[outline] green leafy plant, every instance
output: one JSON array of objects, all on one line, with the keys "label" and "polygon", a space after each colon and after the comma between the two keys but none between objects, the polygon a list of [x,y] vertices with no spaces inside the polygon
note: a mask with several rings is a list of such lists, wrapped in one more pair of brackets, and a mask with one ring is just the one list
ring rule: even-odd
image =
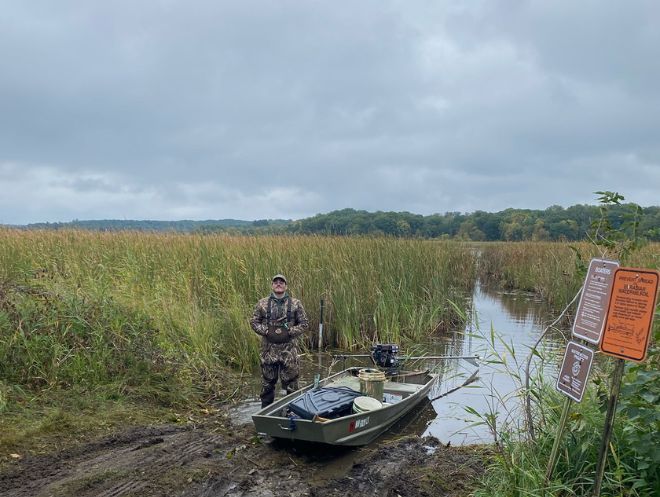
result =
[{"label": "green leafy plant", "polygon": [[632,203],[624,205],[625,209],[618,219],[612,216],[610,212],[613,206],[620,206],[625,198],[617,192],[603,191],[596,191],[600,203],[599,208],[600,217],[592,222],[588,237],[596,246],[603,248],[609,256],[623,262],[634,252],[638,250],[648,243],[646,238],[642,237],[639,230],[643,215],[643,210],[639,205]]}]

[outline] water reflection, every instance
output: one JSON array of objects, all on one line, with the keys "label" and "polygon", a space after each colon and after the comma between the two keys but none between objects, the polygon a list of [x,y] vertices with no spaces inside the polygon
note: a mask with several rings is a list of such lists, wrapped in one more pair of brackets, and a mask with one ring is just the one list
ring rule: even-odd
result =
[{"label": "water reflection", "polygon": [[518,291],[507,291],[494,289],[478,284],[473,297],[474,306],[479,314],[489,313],[494,309],[502,309],[506,316],[506,320],[512,322],[519,323],[524,326],[528,323],[533,323],[539,326],[543,325],[547,314],[550,310],[543,300],[528,292]]},{"label": "water reflection", "polygon": [[[444,338],[448,345],[447,354],[478,354],[485,358],[494,352],[505,359],[511,372],[524,376],[525,363],[530,350],[544,329],[553,319],[550,309],[543,301],[528,293],[498,291],[477,285],[472,300],[472,318],[465,330]],[[501,365],[490,365],[484,362],[480,368],[479,381],[432,403],[438,416],[425,428],[424,435],[432,435],[444,442],[456,445],[491,442],[492,435],[483,418],[470,413],[466,408],[470,408],[483,415],[493,415],[499,424],[512,423],[522,419],[517,394],[518,385]],[[562,332],[549,334],[542,347],[551,352],[561,349],[565,342]],[[544,374],[553,375],[556,365],[552,362],[544,365]]]}]

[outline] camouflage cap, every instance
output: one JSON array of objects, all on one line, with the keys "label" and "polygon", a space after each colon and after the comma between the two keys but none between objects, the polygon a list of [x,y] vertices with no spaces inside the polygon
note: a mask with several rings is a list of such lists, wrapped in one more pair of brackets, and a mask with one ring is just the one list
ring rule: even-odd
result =
[{"label": "camouflage cap", "polygon": [[277,275],[273,276],[272,281],[275,281],[277,279],[282,279],[285,283],[286,285],[287,281],[287,280],[285,276],[281,274],[275,274]]}]

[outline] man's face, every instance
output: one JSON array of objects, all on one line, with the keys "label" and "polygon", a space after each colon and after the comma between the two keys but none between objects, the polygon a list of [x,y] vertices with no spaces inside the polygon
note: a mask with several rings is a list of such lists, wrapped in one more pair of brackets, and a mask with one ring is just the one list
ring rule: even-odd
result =
[{"label": "man's face", "polygon": [[285,292],[287,287],[286,283],[280,278],[276,278],[272,283],[272,289],[275,294],[281,294]]}]

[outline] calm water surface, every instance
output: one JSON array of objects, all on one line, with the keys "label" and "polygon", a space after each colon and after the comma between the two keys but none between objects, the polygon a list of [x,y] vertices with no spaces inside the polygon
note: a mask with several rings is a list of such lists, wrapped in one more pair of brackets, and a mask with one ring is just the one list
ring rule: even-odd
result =
[{"label": "calm water surface", "polygon": [[[449,353],[454,355],[478,353],[484,359],[495,353],[506,360],[510,370],[524,378],[524,371],[529,351],[545,328],[556,318],[545,303],[529,293],[492,290],[477,285],[473,296],[472,319],[464,332],[455,332],[452,336],[442,339]],[[502,365],[490,365],[482,360],[480,367],[478,381],[432,403],[436,416],[428,424],[423,433],[456,445],[475,443],[492,442],[493,438],[487,426],[479,423],[483,420],[465,411],[467,406],[482,414],[497,413],[498,423],[518,423],[522,418],[516,391],[519,386]],[[551,352],[563,349],[565,341],[563,331],[548,334],[542,346],[548,353],[548,357],[553,357]],[[558,359],[551,360],[543,366],[543,375],[554,382]],[[491,342],[491,329],[495,338]]]}]

